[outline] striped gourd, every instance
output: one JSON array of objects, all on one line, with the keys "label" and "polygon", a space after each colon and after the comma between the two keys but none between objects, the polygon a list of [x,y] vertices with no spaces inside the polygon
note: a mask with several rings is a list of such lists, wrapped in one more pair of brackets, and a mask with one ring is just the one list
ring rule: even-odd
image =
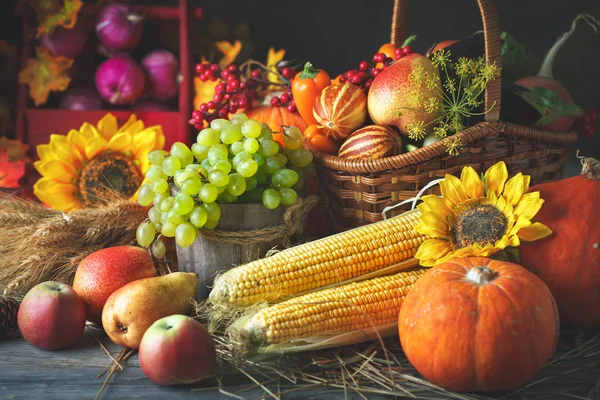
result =
[{"label": "striped gourd", "polygon": [[367,225],[287,249],[271,256],[233,268],[216,278],[208,300],[214,304],[222,304],[230,308],[241,308],[260,302],[274,302],[301,293],[332,285],[338,284],[370,274],[374,276],[390,271],[406,270],[418,264],[414,257],[419,246],[426,238],[413,229],[419,221],[419,210],[413,210],[392,218]]},{"label": "striped gourd", "polygon": [[393,127],[380,125],[369,125],[353,132],[344,142],[340,148],[338,154],[339,157],[350,159],[378,159],[399,154],[401,152],[402,138]]},{"label": "striped gourd", "polygon": [[405,297],[416,281],[426,272],[425,268],[414,270],[322,290],[296,297],[274,305],[266,307],[252,314],[244,316],[232,324],[229,330],[232,336],[232,342],[239,345],[238,352],[243,352],[242,357],[257,353],[305,351],[334,346],[347,345],[396,334],[400,309]]},{"label": "striped gourd", "polygon": [[333,84],[324,88],[317,98],[313,110],[313,115],[322,133],[331,138],[339,141],[343,140],[353,131],[364,125],[367,115],[367,97],[363,90],[357,86],[347,82]]}]

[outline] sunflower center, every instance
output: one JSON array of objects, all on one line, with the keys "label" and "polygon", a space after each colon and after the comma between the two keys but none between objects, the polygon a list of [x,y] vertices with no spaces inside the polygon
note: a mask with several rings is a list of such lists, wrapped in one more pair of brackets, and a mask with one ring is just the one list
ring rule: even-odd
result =
[{"label": "sunflower center", "polygon": [[466,211],[459,216],[456,227],[455,236],[457,245],[461,248],[469,246],[475,243],[483,244],[490,243],[494,243],[502,238],[506,231],[508,221],[505,215],[495,207],[488,204],[478,205]]},{"label": "sunflower center", "polygon": [[83,167],[79,180],[78,186],[82,199],[86,205],[93,205],[98,203],[109,194],[115,192],[120,194],[129,198],[136,192],[139,186],[143,182],[143,177],[138,168],[132,160],[122,154],[114,153],[107,153],[89,161],[87,165]]}]

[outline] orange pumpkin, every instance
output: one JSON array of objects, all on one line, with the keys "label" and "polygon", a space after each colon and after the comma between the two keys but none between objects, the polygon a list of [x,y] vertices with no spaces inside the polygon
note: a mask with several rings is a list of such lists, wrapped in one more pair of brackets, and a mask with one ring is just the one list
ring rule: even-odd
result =
[{"label": "orange pumpkin", "polygon": [[513,390],[528,382],[552,355],[555,349],[559,332],[558,312],[552,295],[546,285],[532,273],[516,264],[484,258],[464,258],[451,260],[433,268],[419,279],[405,298],[399,316],[399,331],[402,347],[409,361],[430,382],[450,390],[474,392],[487,392]]},{"label": "orange pumpkin", "polygon": [[578,327],[600,327],[600,216],[597,208],[600,203],[600,162],[587,157],[582,159],[584,166],[581,175],[553,182],[544,183],[531,187],[530,191],[539,191],[539,196],[546,201],[536,216],[537,220],[552,229],[553,234],[541,240],[522,244],[520,248],[520,263],[541,278],[549,287],[556,299],[560,314],[562,324]]},{"label": "orange pumpkin", "polygon": [[302,131],[306,130],[307,125],[306,123],[299,114],[289,112],[285,107],[263,106],[258,106],[245,111],[246,115],[250,118],[266,123],[270,127],[273,132],[280,132],[278,133],[274,133],[274,138],[283,146],[283,137],[281,125],[290,126],[295,126]]},{"label": "orange pumpkin", "polygon": [[326,87],[318,96],[313,109],[313,114],[316,120],[320,130],[326,136],[338,141],[342,141],[355,130],[364,125],[367,117],[367,97],[364,91],[355,84],[347,83],[336,83]]}]

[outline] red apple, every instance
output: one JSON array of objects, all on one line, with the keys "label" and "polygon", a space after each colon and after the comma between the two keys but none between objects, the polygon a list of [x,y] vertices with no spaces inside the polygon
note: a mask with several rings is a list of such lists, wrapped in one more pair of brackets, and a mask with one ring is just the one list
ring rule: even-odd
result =
[{"label": "red apple", "polygon": [[158,320],[148,328],[143,337],[139,349],[139,360],[141,369],[148,378],[154,382],[163,385],[176,385],[197,382],[203,379],[211,373],[216,363],[216,351],[214,342],[208,331],[197,321],[185,315],[172,315]]},{"label": "red apple", "polygon": [[26,340],[33,345],[42,349],[53,350],[64,348],[74,345],[81,337],[85,328],[85,310],[83,302],[71,286],[59,282],[49,281],[38,284],[27,293],[20,306],[18,313],[18,328]]}]

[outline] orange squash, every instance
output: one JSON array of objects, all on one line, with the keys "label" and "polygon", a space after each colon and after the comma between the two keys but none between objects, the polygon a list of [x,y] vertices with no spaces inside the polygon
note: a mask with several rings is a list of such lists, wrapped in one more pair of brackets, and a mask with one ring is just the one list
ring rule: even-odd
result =
[{"label": "orange squash", "polygon": [[377,159],[400,154],[402,147],[402,138],[393,127],[381,125],[368,125],[353,132],[345,141],[341,146],[338,153],[338,157],[350,159]]},{"label": "orange squash", "polygon": [[553,234],[541,240],[522,244],[520,248],[520,263],[540,277],[549,287],[556,299],[560,314],[562,324],[578,327],[600,327],[600,215],[597,208],[600,203],[600,163],[596,160],[586,157],[581,159],[583,164],[582,175],[572,177],[558,181],[541,184],[531,187],[529,191],[538,191],[545,202],[535,218],[553,230]]},{"label": "orange squash", "polygon": [[326,87],[318,96],[313,109],[313,114],[322,133],[333,140],[342,141],[354,131],[364,125],[367,117],[367,97],[364,91],[357,86],[347,82],[345,83],[336,83]]},{"label": "orange squash", "polygon": [[290,112],[284,107],[264,106],[258,106],[245,111],[246,115],[250,118],[266,123],[274,133],[274,138],[283,146],[283,142],[282,125],[289,126],[295,126],[302,131],[306,130],[307,125],[306,123],[299,114]]},{"label": "orange squash", "polygon": [[464,258],[451,260],[433,268],[419,279],[405,298],[399,314],[399,330],[401,345],[409,361],[430,382],[450,390],[466,392],[491,392],[517,389],[529,381],[552,355],[555,349],[559,333],[558,312],[552,295],[546,285],[532,273],[516,264],[484,258]]}]

